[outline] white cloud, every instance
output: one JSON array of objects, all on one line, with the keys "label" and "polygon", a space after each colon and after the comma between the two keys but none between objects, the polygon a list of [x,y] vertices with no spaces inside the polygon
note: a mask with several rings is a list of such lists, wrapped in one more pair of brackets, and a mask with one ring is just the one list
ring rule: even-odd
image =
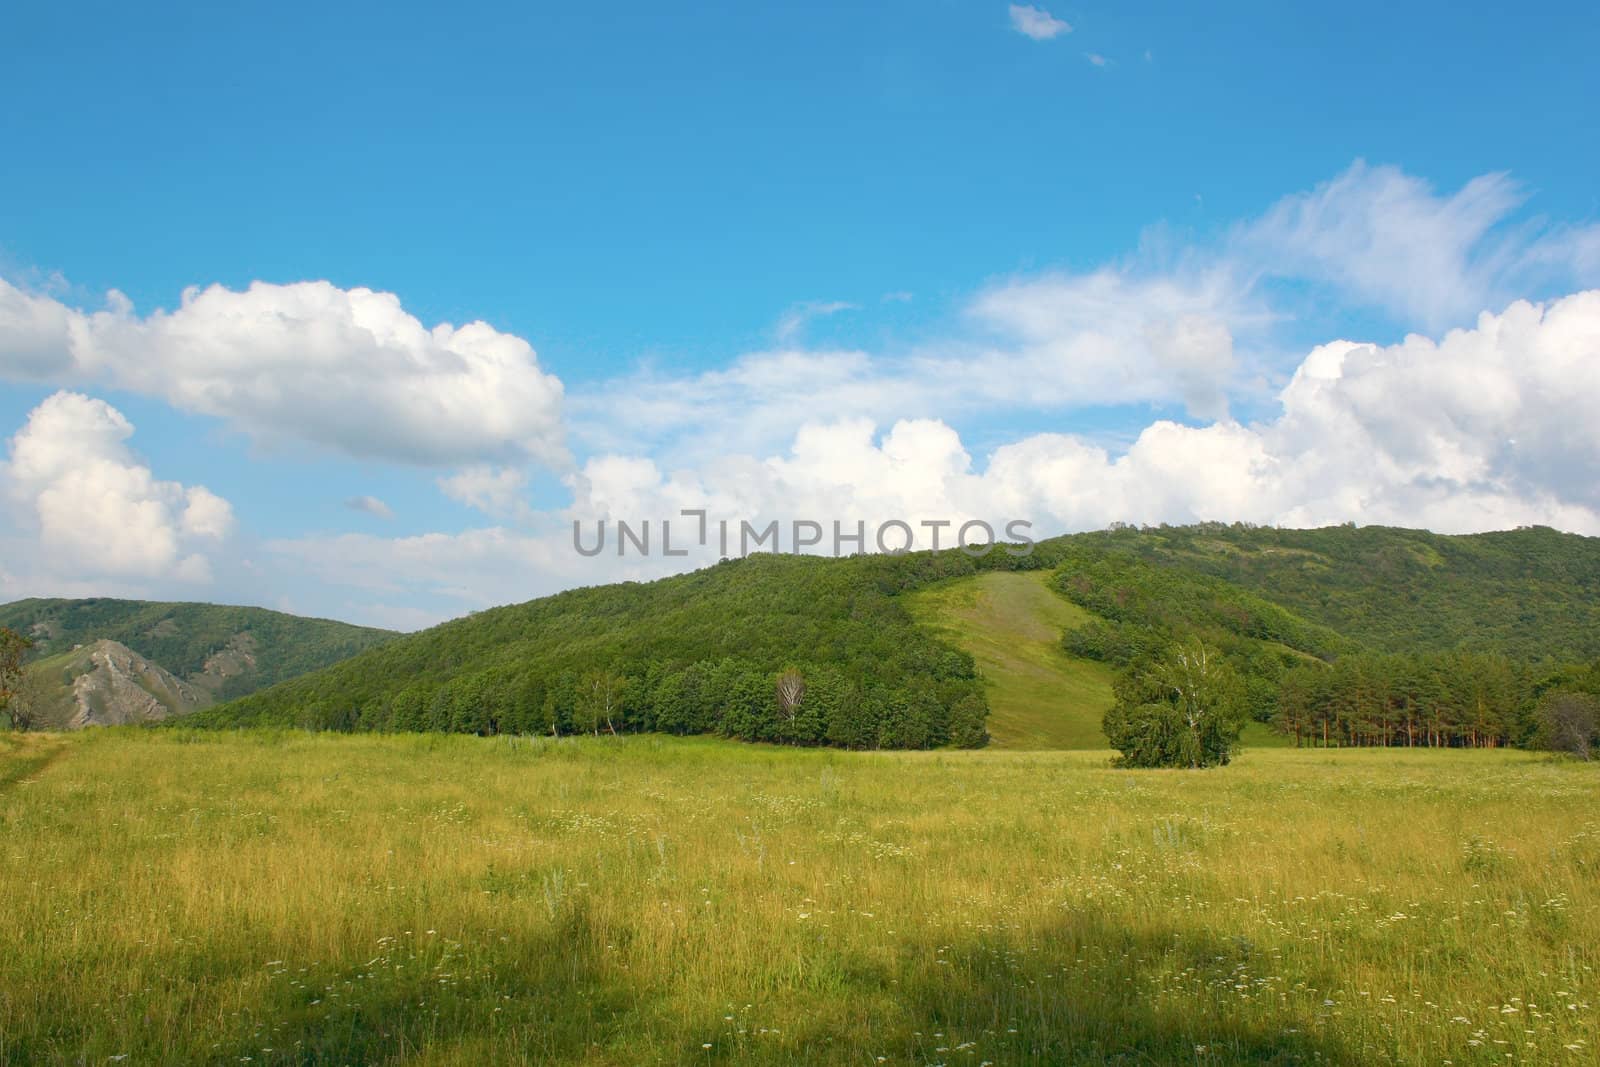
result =
[{"label": "white cloud", "polygon": [[343,290],[323,281],[279,285],[257,282],[240,292],[218,286],[185,292],[179,308],[138,317],[125,297],[113,290],[105,310],[84,313],[47,296],[26,293],[0,279],[0,377],[70,383],[98,383],[163,398],[181,410],[216,416],[264,443],[303,442],[352,457],[425,465],[514,460],[540,462],[559,469],[568,465],[561,420],[562,384],[542,369],[526,341],[481,323],[428,328],[403,309],[397,296],[361,288]]},{"label": "white cloud", "polygon": [[577,391],[571,399],[576,434],[596,452],[656,450],[674,462],[700,462],[727,451],[759,453],[780,447],[808,422],[859,417],[884,424],[906,416],[952,418],[997,411],[1065,411],[1111,404],[1184,404],[1195,417],[1216,418],[1227,412],[1227,392],[1242,368],[1235,349],[1239,337],[1254,338],[1271,322],[1271,312],[1226,268],[1183,265],[1161,273],[1136,265],[1110,267],[1085,275],[1049,274],[1000,282],[979,293],[966,308],[966,336],[899,355],[872,355],[857,351],[783,349],[746,355],[728,367],[678,379],[645,373]]},{"label": "white cloud", "polygon": [[180,521],[180,530],[190,537],[223,539],[232,531],[233,519],[231,506],[227,501],[200,486],[186,488],[184,495],[185,504]]},{"label": "white cloud", "polygon": [[1498,306],[1537,287],[1600,284],[1600,226],[1568,227],[1510,224],[1511,217],[1527,199],[1521,187],[1505,173],[1479,176],[1451,195],[1437,194],[1429,183],[1391,166],[1371,166],[1359,160],[1343,173],[1305,193],[1284,198],[1262,217],[1238,230],[1232,251],[1264,273],[1330,284],[1367,304],[1386,309],[1415,327],[1437,330],[1464,323],[1483,308]]},{"label": "white cloud", "polygon": [[1230,413],[1230,398],[1266,401],[1292,371],[1293,348],[1280,337],[1304,295],[1272,284],[1274,278],[1331,285],[1344,301],[1389,308],[1404,326],[1434,331],[1467,324],[1482,307],[1506,306],[1519,290],[1571,291],[1572,284],[1600,283],[1600,227],[1531,229],[1507,224],[1521,197],[1503,176],[1485,176],[1451,197],[1436,195],[1426,184],[1395,169],[1357,163],[1327,184],[1283,200],[1212,245],[1186,246],[1161,226],[1148,230],[1135,256],[1083,273],[1052,271],[996,281],[971,298],[957,331],[903,351],[806,350],[796,342],[745,355],[724,368],[678,376],[646,372],[581,388],[571,400],[576,435],[590,452],[650,452],[670,464],[697,464],[728,451],[763,455],[784,446],[803,424],[861,417],[882,425],[918,416],[962,420],[1003,412],[1063,413],[1113,405],[1182,406],[1193,419],[1218,420]]},{"label": "white cloud", "polygon": [[476,466],[461,470],[452,475],[437,479],[437,485],[446,496],[495,518],[508,519],[524,519],[533,513],[526,500],[527,476],[524,471],[511,467]]},{"label": "white cloud", "polygon": [[[441,615],[594,582],[647,577],[709,561],[705,550],[680,560],[582,559],[571,549],[571,518],[657,519],[694,506],[736,519],[1032,518],[1039,534],[1108,524],[1221,518],[1305,526],[1353,519],[1463,531],[1537,522],[1600,533],[1600,445],[1589,414],[1600,402],[1600,295],[1589,291],[1545,304],[1494,300],[1497,293],[1550,288],[1600,272],[1600,229],[1512,225],[1521,197],[1507,178],[1489,175],[1448,196],[1394,169],[1358,165],[1312,192],[1287,199],[1208,246],[1186,248],[1155,230],[1130,259],[1081,273],[1050,272],[997,280],[974,295],[947,336],[887,353],[804,349],[797,318],[789,343],[708,371],[672,376],[648,371],[579,390],[568,404],[589,460],[561,471],[574,497],[569,510],[538,512],[528,502],[528,471],[560,450],[561,384],[543,374],[525,343],[484,327],[427,331],[390,296],[315,284],[190,295],[178,311],[138,318],[114,296],[109,310],[87,316],[47,298],[0,287],[0,367],[15,376],[105,380],[159,394],[188,409],[218,414],[261,438],[312,440],[342,451],[450,466],[437,487],[500,526],[410,538],[334,537],[280,539],[270,547],[278,574],[314,574],[320,586],[353,585],[382,613],[420,597]],[[1334,342],[1291,352],[1281,336],[1299,293],[1271,279],[1308,280],[1428,332],[1390,345]],[[225,526],[226,503],[180,488],[161,494],[177,554],[154,553],[174,570],[194,552],[185,545]],[[1152,408],[1117,445],[1071,433],[1005,433],[999,417],[1031,412],[1030,426],[1081,427],[1069,414],[1116,404]],[[545,407],[515,405],[487,385],[504,378],[512,396],[544,397]],[[289,417],[310,390],[334,401]],[[795,315],[843,311],[843,306],[798,305]],[[25,515],[40,515],[39,493],[25,496]],[[221,354],[214,367],[199,355],[215,342]],[[1166,418],[1180,405],[1197,427]],[[345,427],[329,411],[350,404]]]},{"label": "white cloud", "polygon": [[1008,9],[1010,24],[1014,30],[1036,41],[1048,40],[1072,31],[1071,25],[1051,14],[1045,9],[1031,5],[1010,4]]},{"label": "white cloud", "polygon": [[1500,314],[1483,314],[1474,329],[1453,331],[1437,342],[1415,335],[1392,347],[1335,342],[1310,352],[1281,396],[1278,415],[1251,427],[1224,421],[1196,429],[1162,421],[1149,426],[1125,455],[1114,457],[1070,437],[1035,437],[998,450],[985,473],[1015,506],[1032,506],[1056,523],[1075,530],[1117,520],[1153,523],[1218,519],[1307,526],[1354,520],[1466,532],[1540,522],[1582,532],[1600,533],[1600,491],[1588,473],[1600,468],[1600,432],[1582,413],[1600,403],[1600,297],[1600,291],[1573,295],[1543,307],[1519,301]]},{"label": "white cloud", "polygon": [[786,343],[797,339],[803,332],[806,326],[813,320],[838,314],[847,311],[858,310],[858,305],[842,301],[809,301],[798,304],[786,311],[777,324],[776,333],[779,340]]},{"label": "white cloud", "polygon": [[[1332,341],[1309,352],[1281,393],[1273,417],[1249,425],[1222,419],[1200,427],[1155,420],[1120,454],[1070,433],[1037,433],[1009,442],[978,463],[955,429],[937,419],[899,419],[880,434],[870,418],[830,419],[803,424],[783,450],[769,454],[721,454],[693,467],[669,470],[645,455],[594,456],[568,479],[575,500],[564,512],[535,514],[522,533],[496,528],[391,540],[358,536],[276,542],[274,549],[332,583],[356,585],[392,601],[397,591],[443,598],[441,613],[531,597],[575,585],[652,577],[709,563],[721,554],[715,521],[731,520],[730,550],[738,552],[738,523],[780,521],[786,546],[796,519],[820,522],[830,549],[833,522],[866,524],[868,535],[892,518],[913,524],[921,548],[933,543],[925,521],[949,520],[939,535],[947,547],[961,522],[983,518],[999,532],[1010,519],[1030,520],[1034,537],[1128,522],[1246,521],[1300,527],[1352,521],[1470,532],[1537,523],[1600,535],[1600,426],[1588,414],[1600,406],[1600,290],[1540,305],[1520,302],[1434,341],[1417,335],[1391,347]],[[615,554],[617,519],[651,523],[655,556]],[[572,548],[571,520],[581,519],[585,545],[592,545],[597,520],[611,522],[606,552],[587,560]],[[696,521],[679,514],[686,508],[706,509],[712,530],[707,546],[696,545]],[[659,555],[662,519],[673,522],[673,543],[691,554],[669,559]]]},{"label": "white cloud", "polygon": [[121,579],[173,579],[186,582],[210,581],[210,561],[200,550],[229,536],[234,520],[229,503],[202,487],[161,481],[126,446],[135,429],[120,412],[103,401],[64,390],[44,399],[10,441],[10,460],[0,467],[0,482],[9,501],[15,552],[37,562],[36,575],[59,576],[74,583],[98,576]]},{"label": "white cloud", "polygon": [[343,505],[348,509],[366,514],[386,521],[394,519],[394,512],[385,502],[375,496],[363,495],[346,500]]},{"label": "white cloud", "polygon": [[1105,56],[1098,53],[1089,52],[1085,54],[1086,60],[1095,67],[1103,69],[1108,67],[1112,61]]}]

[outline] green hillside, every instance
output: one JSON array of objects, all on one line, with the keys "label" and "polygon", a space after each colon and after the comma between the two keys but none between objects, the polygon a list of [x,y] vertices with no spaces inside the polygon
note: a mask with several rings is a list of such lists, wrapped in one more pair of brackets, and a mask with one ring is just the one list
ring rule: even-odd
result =
[{"label": "green hillside", "polygon": [[[1056,587],[1074,573],[1069,564],[1056,571],[987,574],[950,580],[912,594],[906,599],[915,619],[974,657],[991,707],[989,727],[994,747],[1012,749],[1101,750],[1108,746],[1100,721],[1113,702],[1113,665],[1076,655],[1063,648],[1062,635],[1106,624],[1107,620],[1068,600]],[[1252,747],[1279,747],[1290,742],[1261,723],[1253,721],[1246,730],[1245,742]],[[1260,642],[1261,648],[1282,653],[1286,647]],[[1297,661],[1305,655],[1288,650]]]},{"label": "green hillside", "polygon": [[193,603],[169,603],[100,598],[72,600],[35,598],[0,605],[0,624],[34,640],[31,658],[36,661],[66,654],[100,640],[113,640],[216,699],[229,699],[326,666],[395,637],[392,632],[327,620],[305,618],[259,608]]},{"label": "green hillside", "polygon": [[1214,524],[1185,527],[1125,528],[1071,538],[1082,549],[1127,553],[1167,568],[1215,578],[1261,596],[1372,651],[1490,649],[1518,659],[1590,659],[1600,655],[1600,540],[1538,527],[1457,537],[1410,529],[1343,526],[1306,530]]},{"label": "green hillside", "polygon": [[[339,729],[539,733],[657,731],[848,747],[918,747],[983,744],[984,721],[1000,746],[1093,745],[1113,673],[1177,640],[1199,638],[1223,650],[1243,679],[1250,715],[1260,724],[1278,716],[1281,686],[1288,677],[1319,739],[1350,743],[1515,743],[1527,736],[1530,702],[1565,665],[1600,655],[1600,541],[1537,529],[1461,537],[1380,528],[1286,531],[1206,524],[1189,528],[1123,529],[1051,539],[1021,560],[998,551],[979,561],[954,551],[833,559],[762,555],[659,581],[583,589],[476,614],[383,645],[328,668],[201,713],[193,721],[208,726],[267,724]],[[778,678],[791,669],[805,694],[790,705],[778,697]],[[1360,666],[1328,673],[1332,662]]]},{"label": "green hillside", "polygon": [[[647,584],[631,583],[575,590],[527,603],[485,611],[389,643],[339,665],[199,715],[200,725],[272,724],[353,729],[429,729],[479,733],[555,733],[654,730],[675,733],[713,732],[749,740],[862,747],[921,748],[945,744],[980,745],[986,708],[971,657],[916,624],[899,593],[944,577],[973,573],[979,565],[958,552],[897,557],[863,556],[842,560],[762,554]],[[805,694],[793,709],[777,706],[776,675],[792,667],[804,678]],[[984,567],[1010,560],[997,552]]]},{"label": "green hillside", "polygon": [[1051,589],[1049,572],[1021,573],[994,573],[948,581],[910,595],[907,599],[912,616],[946,640],[972,654],[983,679],[990,708],[989,729],[994,747],[1025,749],[1104,749],[1107,743],[1099,723],[1112,702],[1112,669],[1103,664],[1070,656],[1060,648],[1062,631],[1085,624],[1093,617]]}]

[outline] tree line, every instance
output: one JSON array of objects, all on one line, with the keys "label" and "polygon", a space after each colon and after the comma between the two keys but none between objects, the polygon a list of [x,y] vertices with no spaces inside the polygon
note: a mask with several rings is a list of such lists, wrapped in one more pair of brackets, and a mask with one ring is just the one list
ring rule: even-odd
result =
[{"label": "tree line", "polygon": [[420,681],[387,697],[360,704],[323,697],[296,706],[290,725],[313,730],[565,735],[658,732],[681,735],[710,734],[747,741],[858,748],[978,747],[986,743],[987,705],[977,687],[971,660],[952,655],[927,674],[911,677],[901,686],[863,684],[848,672],[829,665],[763,670],[759,665],[729,657],[675,668],[663,661],[581,671],[565,669],[548,676],[507,668],[460,676],[440,686]]},{"label": "tree line", "polygon": [[[1270,542],[1280,532],[1209,526],[1155,531],[1114,530],[1073,543],[1053,581],[1058,591],[1096,616],[1064,632],[1060,643],[1067,653],[1117,666],[1116,703],[1104,720],[1105,732],[1130,765],[1197,766],[1226,762],[1246,720],[1268,723],[1303,746],[1542,747],[1586,755],[1600,741],[1600,663],[1568,665],[1549,659],[1517,659],[1498,650],[1486,650],[1457,615],[1452,621],[1456,648],[1428,648],[1436,634],[1406,652],[1379,653],[1215,575],[1176,564],[1174,546],[1183,548],[1186,563],[1223,537]],[[1484,552],[1485,545],[1460,546],[1432,535],[1412,539],[1410,531],[1373,531],[1378,560],[1368,566],[1410,576],[1422,551]],[[1573,540],[1546,530],[1504,535],[1505,540],[1573,554]],[[1346,548],[1359,532],[1339,527],[1296,540]],[[1284,552],[1259,545],[1265,567],[1282,569]],[[1235,571],[1248,550],[1215,551]],[[1294,566],[1317,576],[1325,568],[1302,560]],[[1342,586],[1323,575],[1319,586],[1339,594]],[[1487,547],[1503,553],[1504,541],[1494,540]],[[1197,676],[1191,664],[1206,664]]]}]

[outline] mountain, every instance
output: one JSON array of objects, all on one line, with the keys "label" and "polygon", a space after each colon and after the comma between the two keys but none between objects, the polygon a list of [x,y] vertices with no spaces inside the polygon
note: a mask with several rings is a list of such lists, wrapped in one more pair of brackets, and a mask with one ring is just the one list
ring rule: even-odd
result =
[{"label": "mountain", "polygon": [[[663,580],[583,589],[483,612],[387,643],[344,662],[195,715],[196,726],[275,724],[316,728],[449,730],[482,733],[650,730],[717,733],[752,740],[889,748],[983,743],[991,692],[959,623],[942,624],[917,608],[908,592],[1000,571],[1040,571],[1049,590],[1083,609],[1076,614],[1043,610],[1033,590],[1012,589],[1040,619],[1063,619],[1066,655],[1117,666],[1185,633],[1222,645],[1247,677],[1252,713],[1263,722],[1273,715],[1283,672],[1380,653],[1482,650],[1530,661],[1576,660],[1600,656],[1600,541],[1541,529],[1452,537],[1417,531],[1346,527],[1298,531],[1209,524],[1182,528],[1119,529],[1043,540],[1027,558],[997,550],[977,561],[958,551],[834,558],[758,555]],[[778,675],[792,668],[805,683],[805,697],[792,704],[775,696]],[[985,659],[985,671],[1003,670],[1001,656]],[[1017,640],[996,631],[991,646]],[[1041,661],[1037,648],[1015,660]],[[1103,694],[1104,681],[1081,689]],[[1025,685],[1048,685],[1046,673]],[[1064,678],[1090,678],[1074,668]]]},{"label": "mountain", "polygon": [[[0,624],[34,640],[27,671],[39,680],[34,689],[45,703],[43,719],[64,727],[80,717],[83,725],[111,721],[143,721],[185,714],[327,666],[396,637],[394,633],[327,620],[304,618],[258,608],[192,603],[167,603],[98,598],[77,600],[31,599],[0,605]],[[135,691],[156,702],[165,712],[143,706]]]},{"label": "mountain", "polygon": [[103,639],[29,664],[30,685],[24,690],[39,729],[78,729],[88,726],[153,722],[188,713],[213,703],[212,695],[185,682],[116,641]]}]

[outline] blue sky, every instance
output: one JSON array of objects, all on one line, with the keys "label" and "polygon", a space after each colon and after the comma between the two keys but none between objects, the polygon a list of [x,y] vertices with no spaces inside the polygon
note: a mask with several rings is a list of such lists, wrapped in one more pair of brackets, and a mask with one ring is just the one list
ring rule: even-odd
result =
[{"label": "blue sky", "polygon": [[[580,582],[656,573],[648,563],[584,572],[548,544],[571,514],[652,513],[699,493],[749,508],[797,498],[828,513],[1028,511],[1045,533],[1111,521],[1235,517],[1292,523],[1354,519],[1473,529],[1528,519],[1587,529],[1596,501],[1570,488],[1591,456],[1571,440],[1514,463],[1500,444],[1467,463],[1454,445],[1414,469],[1416,443],[1397,442],[1391,481],[1314,497],[1300,487],[1239,482],[1287,464],[1284,389],[1313,348],[1341,338],[1394,347],[1413,331],[1436,340],[1522,298],[1542,307],[1600,284],[1599,16],[1593,5],[1481,5],[1083,5],[954,2],[858,5],[403,5],[28,5],[9,14],[0,52],[0,279],[26,298],[88,316],[125,293],[134,319],[179,308],[184,289],[312,282],[390,293],[419,328],[479,321],[532,347],[526,398],[559,381],[560,409],[417,449],[361,444],[403,421],[404,396],[369,408],[359,376],[392,381],[394,364],[333,339],[318,365],[345,360],[325,410],[296,425],[291,403],[262,397],[299,357],[195,315],[178,333],[140,328],[102,339],[99,354],[42,363],[21,330],[0,301],[0,433],[10,438],[60,389],[103,403],[133,427],[109,461],[168,485],[202,486],[228,503],[227,529],[190,543],[175,496],[140,498],[176,532],[142,557],[96,568],[86,533],[68,550],[39,501],[108,499],[73,460],[10,461],[12,520],[0,594],[104,592],[240,600],[406,626]],[[1257,434],[1215,462],[1239,476],[1200,503],[1111,468],[1161,420],[1213,436],[1178,447],[1196,455],[1237,427]],[[1521,382],[1490,432],[1509,441],[1549,417],[1538,382]],[[1103,465],[1071,475],[1099,511],[1042,473],[1078,442],[1105,452]],[[807,424],[861,446],[850,419],[870,420],[869,456],[822,447],[803,463],[795,444]],[[995,451],[1026,443],[1058,449],[1003,486],[989,466]],[[102,409],[55,407],[58,443],[81,439]],[[468,468],[500,481],[495,501],[438,484]],[[194,369],[211,343],[233,346],[224,386]],[[1415,354],[1380,346],[1385,374],[1426,375]],[[883,445],[899,421],[932,433],[892,456]],[[351,554],[390,568],[345,584]],[[1499,369],[1527,363],[1526,352],[1474,353]],[[1390,417],[1369,407],[1350,417],[1380,436]],[[361,496],[383,500],[389,519],[344,505]],[[970,462],[943,468],[951,434]],[[806,388],[773,371],[780,352]],[[1037,388],[985,384],[1035,375]]]}]

